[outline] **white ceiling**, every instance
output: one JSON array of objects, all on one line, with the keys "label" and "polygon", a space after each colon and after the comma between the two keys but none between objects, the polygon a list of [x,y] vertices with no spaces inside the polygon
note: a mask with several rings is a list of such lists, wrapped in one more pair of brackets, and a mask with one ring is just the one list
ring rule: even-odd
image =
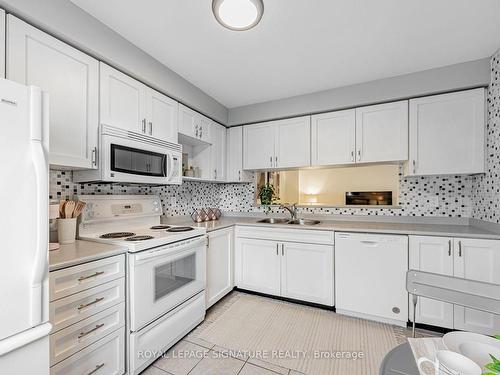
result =
[{"label": "white ceiling", "polygon": [[477,59],[490,56],[500,47],[500,0],[264,0],[265,10],[261,23],[253,30],[242,32],[228,31],[217,23],[211,12],[211,0],[70,0],[229,108],[319,91]]}]

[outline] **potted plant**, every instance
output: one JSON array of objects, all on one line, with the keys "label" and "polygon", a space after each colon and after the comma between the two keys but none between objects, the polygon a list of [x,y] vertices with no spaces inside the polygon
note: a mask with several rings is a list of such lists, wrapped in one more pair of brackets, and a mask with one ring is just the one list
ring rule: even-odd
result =
[{"label": "potted plant", "polygon": [[[490,354],[491,360],[493,361],[484,366],[489,370],[488,372],[484,372],[483,375],[499,375],[500,373],[500,359],[494,358],[496,357]],[[500,340],[500,335],[495,335],[494,337]]]},{"label": "potted plant", "polygon": [[278,197],[276,195],[275,189],[273,185],[269,183],[266,183],[260,187],[258,192],[258,196],[260,200],[261,205],[263,206],[266,213],[266,214],[270,212],[271,211],[271,207],[270,206],[277,201]]}]

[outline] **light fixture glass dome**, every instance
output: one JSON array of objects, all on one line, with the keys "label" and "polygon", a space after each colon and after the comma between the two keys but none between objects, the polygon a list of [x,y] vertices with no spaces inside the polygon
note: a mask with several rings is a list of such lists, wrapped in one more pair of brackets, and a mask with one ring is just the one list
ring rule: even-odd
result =
[{"label": "light fixture glass dome", "polygon": [[212,7],[213,12],[218,22],[225,27],[232,30],[241,31],[250,29],[257,25],[262,18],[264,7],[262,0],[213,0]]}]

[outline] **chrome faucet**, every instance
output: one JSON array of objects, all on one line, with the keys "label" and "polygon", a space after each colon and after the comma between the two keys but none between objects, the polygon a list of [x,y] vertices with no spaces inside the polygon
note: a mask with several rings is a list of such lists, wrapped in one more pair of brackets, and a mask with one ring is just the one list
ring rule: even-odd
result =
[{"label": "chrome faucet", "polygon": [[297,218],[297,203],[293,203],[295,204],[289,205],[284,204],[280,205],[280,208],[287,210],[290,214],[291,216],[291,220],[296,220]]}]

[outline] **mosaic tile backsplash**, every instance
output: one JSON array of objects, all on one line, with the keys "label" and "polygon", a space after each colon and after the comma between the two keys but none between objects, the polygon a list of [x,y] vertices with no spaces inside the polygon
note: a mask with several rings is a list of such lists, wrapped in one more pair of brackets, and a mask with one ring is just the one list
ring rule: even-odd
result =
[{"label": "mosaic tile backsplash", "polygon": [[[500,50],[491,59],[491,83],[488,94],[487,158],[487,174],[479,176],[443,176],[421,177],[404,177],[401,166],[399,174],[399,185],[398,208],[389,209],[377,208],[299,208],[300,212],[307,213],[346,215],[422,216],[447,217],[471,217],[500,224],[500,152]],[[171,186],[151,187],[104,184],[73,184],[71,171],[50,171],[50,199],[70,198],[79,194],[155,194],[161,196],[164,214],[168,216],[177,216],[190,214],[194,208],[218,206],[224,211],[243,212],[262,212],[261,208],[254,206],[255,188],[253,184],[219,184],[192,182],[186,182],[179,186]],[[275,208],[274,212],[283,212]],[[437,197],[438,205],[434,205]]]},{"label": "mosaic tile backsplash", "polygon": [[500,223],[500,119],[500,50],[491,58],[491,80],[488,92],[488,111],[487,134],[487,161],[486,174],[474,177],[472,185],[472,217],[478,219],[496,223]]}]

